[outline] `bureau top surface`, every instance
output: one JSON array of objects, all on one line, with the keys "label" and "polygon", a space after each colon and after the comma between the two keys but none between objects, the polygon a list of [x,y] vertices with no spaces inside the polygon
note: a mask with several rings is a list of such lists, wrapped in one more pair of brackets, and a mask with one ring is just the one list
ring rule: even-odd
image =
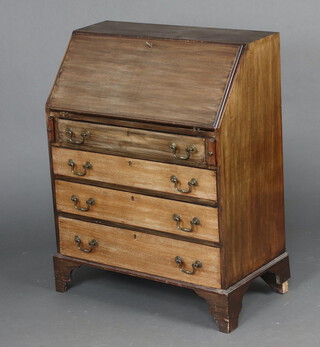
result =
[{"label": "bureau top surface", "polygon": [[223,110],[242,49],[242,45],[272,34],[267,32],[187,27],[106,21],[74,31],[46,106],[50,109],[96,115],[106,117],[185,127],[194,127],[213,130],[215,122]]},{"label": "bureau top surface", "polygon": [[230,29],[214,28],[185,26],[141,23],[112,21],[104,21],[74,31],[77,33],[86,33],[102,35],[128,36],[133,37],[157,38],[170,39],[190,40],[234,44],[246,44],[260,39],[273,34],[273,32]]}]

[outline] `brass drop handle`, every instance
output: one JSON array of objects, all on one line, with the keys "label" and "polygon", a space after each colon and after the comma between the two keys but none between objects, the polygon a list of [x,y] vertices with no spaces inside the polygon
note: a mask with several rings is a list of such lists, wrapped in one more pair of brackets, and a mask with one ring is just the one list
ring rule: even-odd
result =
[{"label": "brass drop handle", "polygon": [[186,155],[185,156],[181,156],[177,155],[177,152],[178,148],[176,144],[175,143],[171,143],[169,146],[170,149],[172,150],[174,158],[184,160],[188,160],[190,158],[190,154],[196,152],[197,150],[195,145],[193,144],[187,147],[185,151],[186,151]]},{"label": "brass drop handle", "polygon": [[176,256],[175,258],[175,262],[179,265],[179,270],[186,274],[190,275],[194,275],[198,269],[202,268],[202,263],[198,260],[195,261],[192,265],[193,270],[187,270],[182,268],[184,262],[183,260],[180,256]]},{"label": "brass drop handle", "polygon": [[97,241],[94,239],[93,239],[88,243],[90,247],[89,249],[81,247],[81,244],[82,242],[79,236],[75,236],[74,239],[75,243],[77,244],[77,248],[81,251],[87,253],[91,253],[95,247],[97,247],[99,245]]},{"label": "brass drop handle", "polygon": [[86,207],[79,207],[78,204],[79,200],[77,196],[76,195],[72,195],[70,200],[74,202],[74,207],[78,210],[84,212],[89,211],[90,206],[93,206],[95,204],[95,200],[93,198],[89,198],[86,202]]},{"label": "brass drop handle", "polygon": [[85,171],[81,172],[75,171],[75,165],[76,165],[72,159],[69,159],[68,164],[71,168],[71,172],[75,175],[80,176],[85,176],[87,174],[87,170],[92,169],[92,164],[89,162],[87,162],[82,166],[84,170]]},{"label": "brass drop handle", "polygon": [[88,130],[84,130],[80,135],[81,136],[81,140],[75,140],[73,137],[73,132],[71,128],[67,128],[66,130],[66,134],[70,143],[80,145],[84,143],[86,137],[88,137],[90,133],[89,132]]},{"label": "brass drop handle", "polygon": [[187,232],[193,232],[195,226],[200,225],[200,221],[198,217],[194,217],[190,222],[191,228],[185,228],[181,227],[181,219],[179,215],[178,214],[174,214],[173,216],[173,220],[177,223],[177,228],[182,231]]},{"label": "brass drop handle", "polygon": [[173,175],[172,175],[170,179],[174,184],[174,189],[179,192],[184,193],[189,193],[191,192],[193,187],[197,186],[198,184],[197,180],[194,178],[191,179],[188,183],[188,187],[187,189],[179,188],[178,185],[179,180],[178,180],[177,176]]}]

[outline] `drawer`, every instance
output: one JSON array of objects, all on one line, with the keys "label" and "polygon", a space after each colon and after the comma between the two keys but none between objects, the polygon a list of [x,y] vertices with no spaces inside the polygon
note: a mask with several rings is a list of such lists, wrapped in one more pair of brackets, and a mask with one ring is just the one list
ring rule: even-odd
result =
[{"label": "drawer", "polygon": [[[144,130],[76,121],[61,119],[57,119],[58,137],[55,145],[66,147],[74,148],[132,157],[173,163],[190,166],[203,167],[207,167],[206,149],[206,140],[203,138]],[[210,162],[213,162],[211,157]]]},{"label": "drawer", "polygon": [[[59,217],[60,253],[69,256],[83,259],[99,263],[142,272],[201,285],[220,288],[220,249],[216,248],[168,238],[124,229],[106,226],[67,218]],[[189,271],[193,269],[192,264],[197,261],[201,261],[201,267],[197,269],[194,274],[187,274],[179,270],[179,266],[176,262],[176,256],[182,259],[181,269]],[[90,246],[89,244],[93,240],[97,241],[97,246]],[[89,253],[79,250],[78,247],[88,250],[93,250]],[[76,243],[75,239],[76,235],[78,238]]]},{"label": "drawer", "polygon": [[216,175],[215,171],[196,168],[187,168],[184,166],[168,164],[103,154],[52,147],[53,168],[54,174],[71,177],[80,177],[86,180],[91,180],[118,185],[145,189],[154,191],[193,197],[216,201]]},{"label": "drawer", "polygon": [[[115,222],[179,235],[201,239],[214,242],[219,242],[218,227],[218,219],[217,208],[192,204],[178,201],[138,194],[86,185],[77,183],[73,183],[60,180],[55,180],[56,192],[56,198],[57,210],[63,212],[76,214],[88,217],[111,221]],[[193,231],[183,231],[182,228],[190,229]],[[75,195],[77,199],[70,200]],[[82,209],[88,209],[86,212]]]}]

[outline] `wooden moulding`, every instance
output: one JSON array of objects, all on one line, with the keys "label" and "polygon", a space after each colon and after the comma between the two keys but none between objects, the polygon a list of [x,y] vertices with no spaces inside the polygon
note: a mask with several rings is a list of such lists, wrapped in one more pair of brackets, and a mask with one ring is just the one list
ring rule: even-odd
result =
[{"label": "wooden moulding", "polygon": [[196,294],[206,300],[209,306],[209,310],[221,332],[229,333],[237,328],[239,314],[241,310],[243,296],[248,289],[251,282],[256,278],[260,276],[267,282],[272,290],[278,293],[284,294],[288,287],[287,282],[290,276],[288,253],[284,253],[263,266],[228,289],[216,289],[177,280],[170,279],[154,275],[107,265],[100,264],[84,260],[57,254],[53,257],[55,274],[56,288],[57,292],[65,292],[68,288],[71,282],[71,275],[73,270],[84,265],[91,266],[106,270],[165,283],[194,290]]}]

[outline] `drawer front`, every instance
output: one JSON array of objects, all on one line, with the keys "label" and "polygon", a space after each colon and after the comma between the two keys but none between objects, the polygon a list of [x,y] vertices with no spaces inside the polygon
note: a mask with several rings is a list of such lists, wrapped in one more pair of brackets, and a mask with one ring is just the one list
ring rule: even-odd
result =
[{"label": "drawer front", "polygon": [[[201,285],[220,288],[220,252],[218,248],[211,247],[178,240],[174,240],[167,238],[119,228],[110,227],[82,221],[59,217],[60,253],[69,256],[118,267],[142,272]],[[179,266],[175,260],[177,256],[182,258],[181,269],[192,271],[192,264],[197,261],[201,261],[201,267],[197,269],[194,274],[187,274],[179,270]],[[95,247],[88,245],[93,239],[98,243]],[[93,250],[89,253],[79,250],[78,246],[83,249],[88,250]],[[79,242],[74,242],[77,235]]]},{"label": "drawer front", "polygon": [[57,119],[58,134],[58,138],[55,144],[66,147],[95,151],[110,154],[121,155],[158,161],[162,161],[191,166],[203,167],[207,167],[205,151],[205,139],[191,136],[186,136],[121,127],[66,120],[62,119]]},{"label": "drawer front", "polygon": [[[154,197],[92,186],[56,180],[55,182],[56,190],[56,198],[57,210],[63,212],[77,214],[89,217],[116,222],[129,225],[196,238],[214,242],[219,242],[217,208],[198,205],[172,200]],[[191,229],[191,231],[183,231],[182,228]],[[81,209],[88,209],[87,211],[79,210]]]},{"label": "drawer front", "polygon": [[216,171],[194,168],[187,168],[183,166],[160,163],[142,160],[83,151],[52,147],[52,153],[54,174],[72,177],[79,177],[90,180],[156,191],[217,201],[216,200]]}]

